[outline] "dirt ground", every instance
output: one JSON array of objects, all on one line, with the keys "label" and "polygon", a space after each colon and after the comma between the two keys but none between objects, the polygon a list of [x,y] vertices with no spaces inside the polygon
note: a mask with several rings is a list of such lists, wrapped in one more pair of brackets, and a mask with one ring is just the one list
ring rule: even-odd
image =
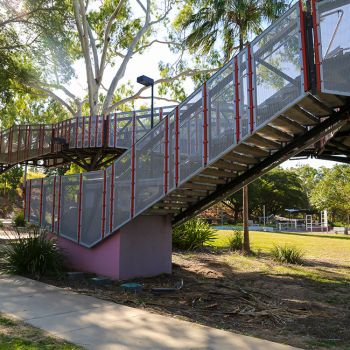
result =
[{"label": "dirt ground", "polygon": [[[88,279],[73,281],[65,279],[57,280],[47,278],[42,281],[82,293],[133,307],[142,308],[158,313],[218,328],[266,339],[307,349],[350,349],[350,288],[348,283],[337,283],[311,280],[303,276],[298,277],[288,274],[270,274],[265,271],[246,271],[238,265],[240,257],[232,258],[232,254],[223,252],[205,252],[193,254],[177,252],[173,256],[173,275],[135,280],[143,285],[143,291],[139,294],[124,292],[118,282],[108,286],[93,286]],[[182,279],[184,283],[183,289],[173,294],[161,295],[153,295],[150,290],[152,287],[165,286],[173,286]],[[252,259],[267,260],[268,265],[274,263],[268,258],[260,257]],[[317,262],[319,268],[327,268],[327,263]]]}]

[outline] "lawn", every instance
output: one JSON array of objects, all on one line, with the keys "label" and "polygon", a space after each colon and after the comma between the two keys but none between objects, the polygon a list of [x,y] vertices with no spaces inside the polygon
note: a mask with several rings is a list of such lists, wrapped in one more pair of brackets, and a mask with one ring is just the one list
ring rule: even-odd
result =
[{"label": "lawn", "polygon": [[81,350],[84,348],[63,341],[57,338],[50,337],[49,335],[42,331],[23,322],[14,319],[0,313],[0,350],[76,350]]}]

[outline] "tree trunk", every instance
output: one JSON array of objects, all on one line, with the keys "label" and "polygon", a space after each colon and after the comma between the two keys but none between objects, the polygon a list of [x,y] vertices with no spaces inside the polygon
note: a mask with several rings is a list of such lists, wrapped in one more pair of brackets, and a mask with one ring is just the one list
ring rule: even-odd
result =
[{"label": "tree trunk", "polygon": [[250,253],[249,231],[248,222],[248,187],[247,185],[243,187],[243,222],[244,236],[243,249],[245,253]]}]

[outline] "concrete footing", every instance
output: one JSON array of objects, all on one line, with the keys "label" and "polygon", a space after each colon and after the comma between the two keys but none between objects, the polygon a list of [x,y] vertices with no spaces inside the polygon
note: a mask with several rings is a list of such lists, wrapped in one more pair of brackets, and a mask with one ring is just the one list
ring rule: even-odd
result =
[{"label": "concrete footing", "polygon": [[170,218],[166,216],[138,216],[115,233],[93,248],[86,248],[62,237],[58,237],[58,244],[65,252],[67,259],[67,264],[71,269],[102,275],[117,280],[124,280],[139,277],[148,277],[158,275],[164,273],[171,273],[172,237],[172,230]]}]

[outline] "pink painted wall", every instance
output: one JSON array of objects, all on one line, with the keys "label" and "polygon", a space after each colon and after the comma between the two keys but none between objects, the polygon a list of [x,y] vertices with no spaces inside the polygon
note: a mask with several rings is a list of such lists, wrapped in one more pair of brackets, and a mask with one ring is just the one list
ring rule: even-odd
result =
[{"label": "pink painted wall", "polygon": [[89,272],[115,279],[119,279],[119,267],[120,245],[120,234],[116,233],[97,246],[92,248],[86,248],[62,237],[58,237],[58,246],[63,249],[67,259],[67,265],[71,268],[78,271]]},{"label": "pink painted wall", "polygon": [[164,273],[171,273],[172,269],[172,230],[170,218],[165,216],[139,216],[127,224],[117,232],[93,248],[86,248],[62,237],[58,237],[57,243],[65,252],[67,259],[67,265],[74,270],[93,273],[111,278],[124,280],[139,277],[146,277],[158,275]]}]

